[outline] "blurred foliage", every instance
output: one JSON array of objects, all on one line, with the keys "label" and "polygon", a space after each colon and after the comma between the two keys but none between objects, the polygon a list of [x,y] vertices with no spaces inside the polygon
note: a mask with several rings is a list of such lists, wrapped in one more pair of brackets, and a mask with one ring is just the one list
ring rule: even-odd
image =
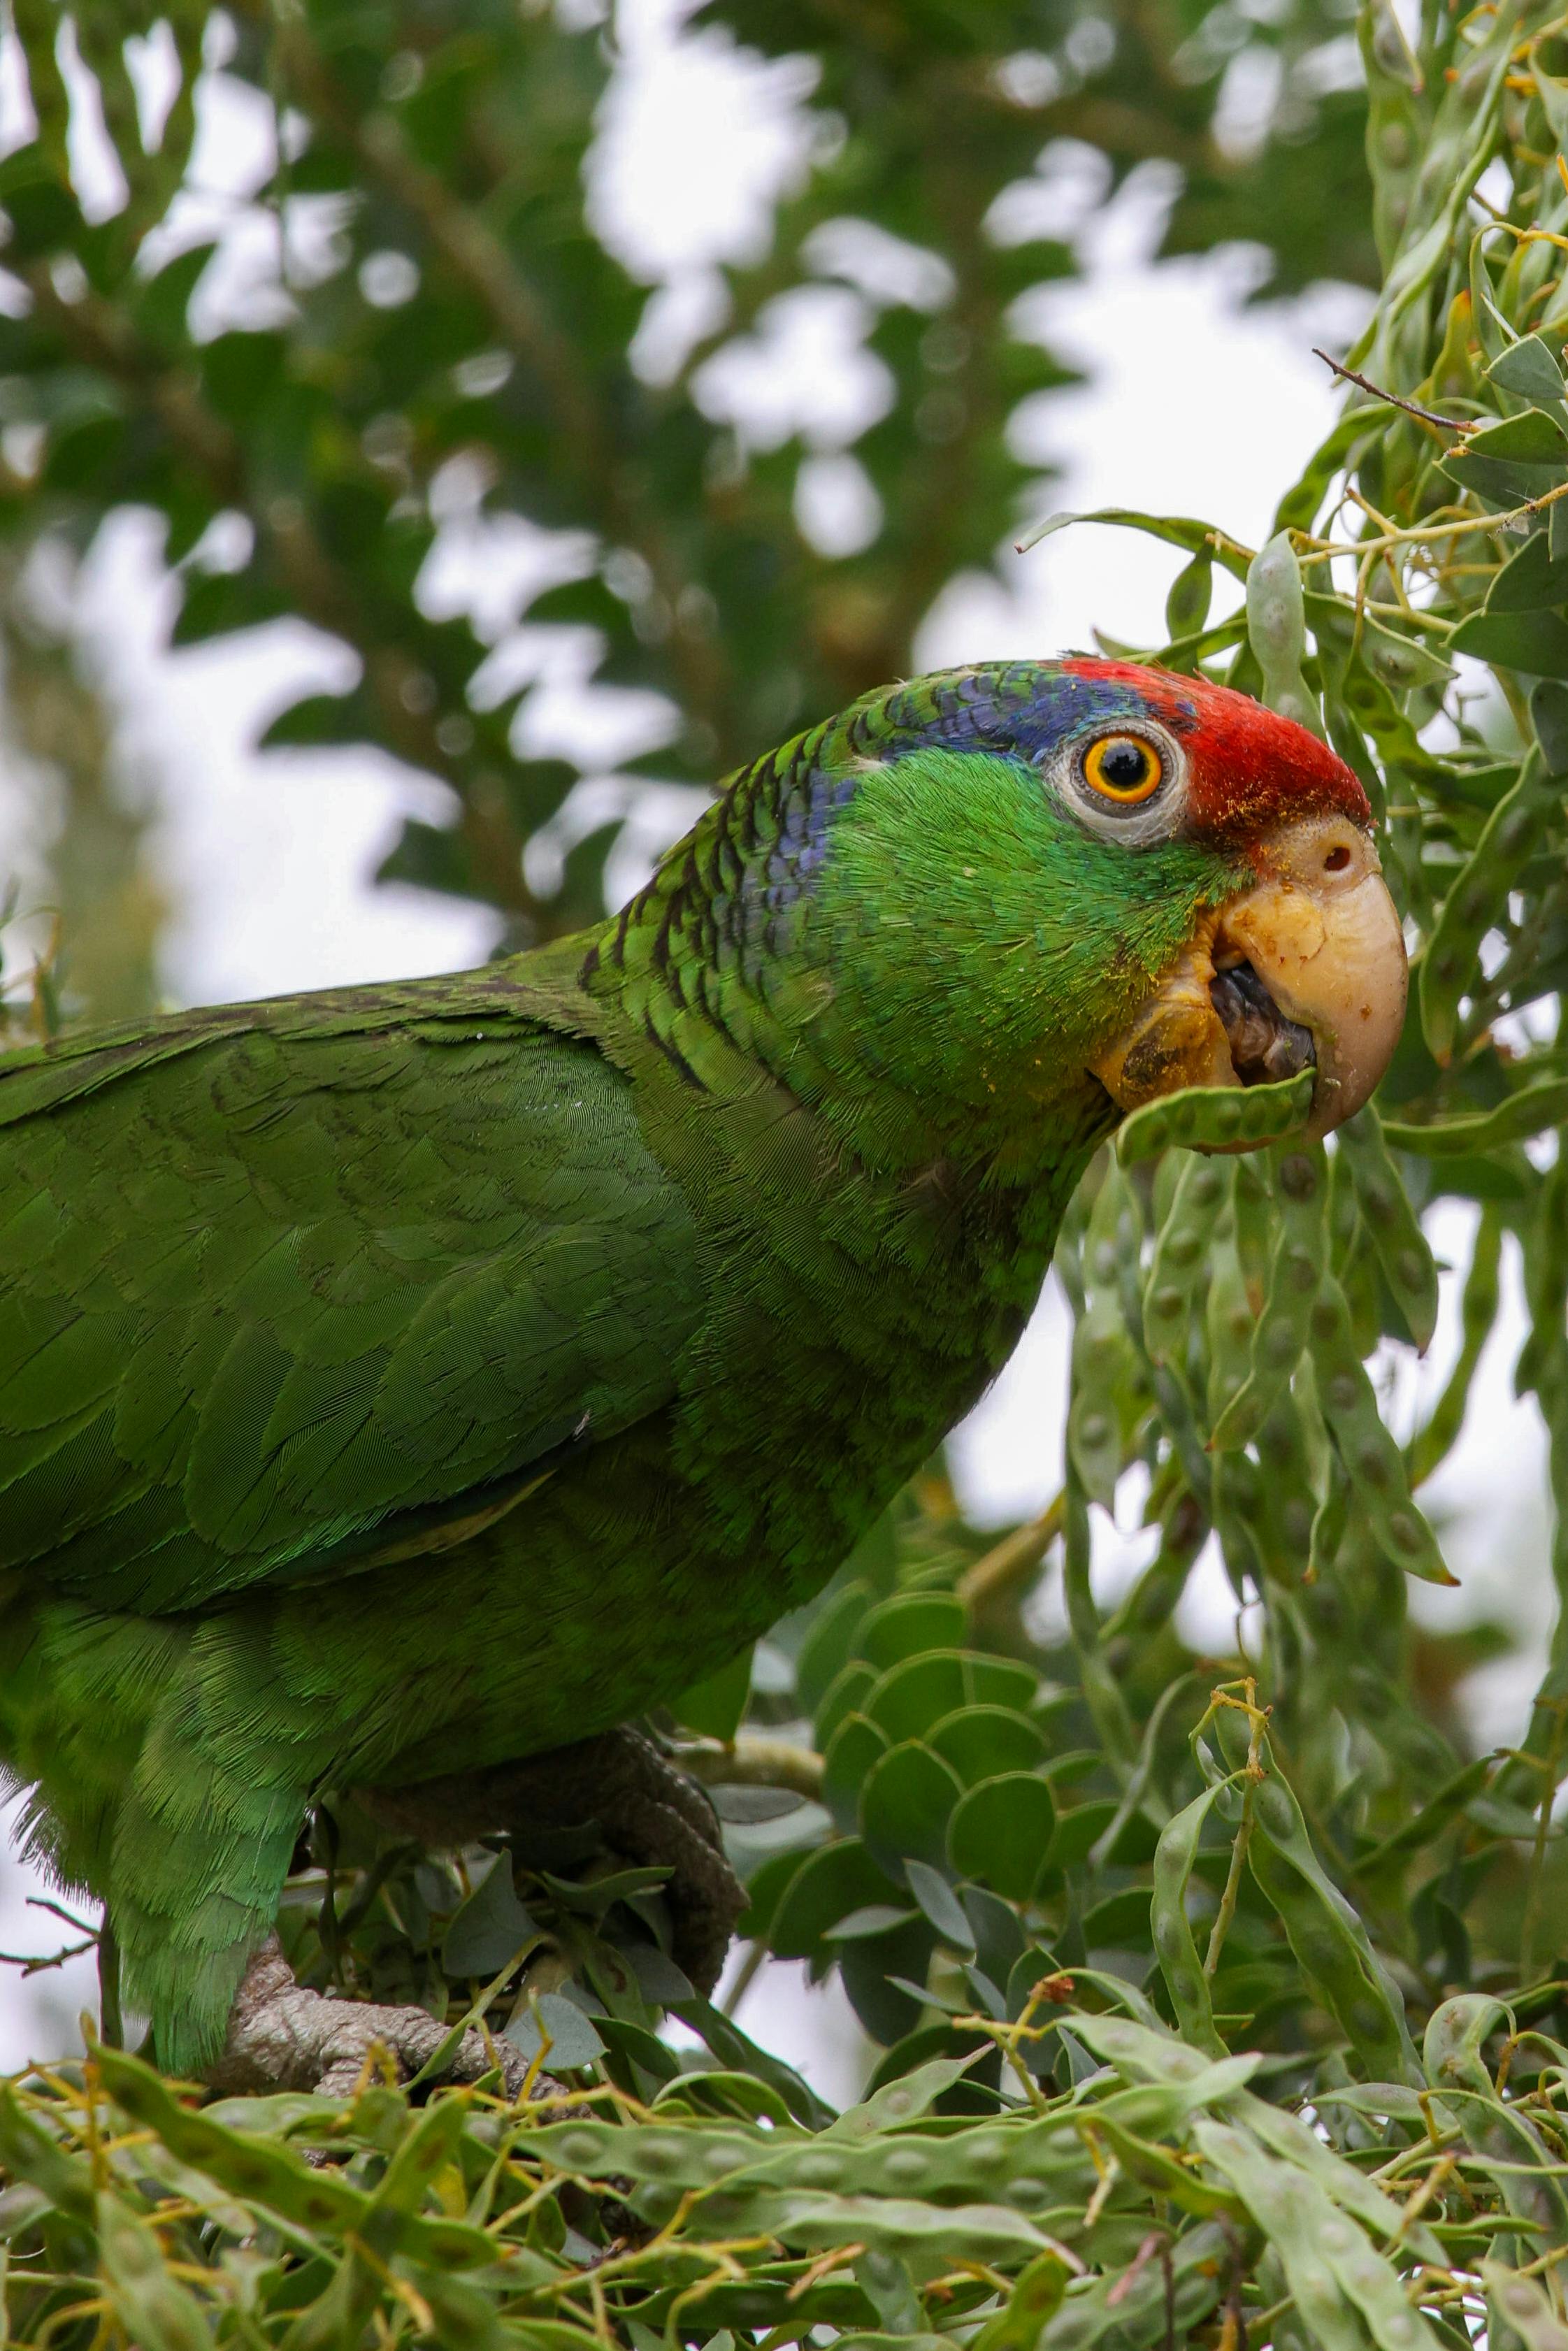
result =
[{"label": "blurred foliage", "polygon": [[19,1038],[53,1032],[61,1019],[58,941],[69,936],[68,995],[72,1008],[124,1018],[155,1009],[159,1001],[157,948],[167,908],[165,891],[152,872],[147,837],[152,813],[151,794],[126,773],[109,705],[88,672],[68,614],[54,611],[37,580],[11,573],[0,559],[0,643],[4,649],[4,701],[0,715],[8,726],[13,751],[34,770],[49,797],[52,944],[0,1006]]},{"label": "blurred foliage", "polygon": [[[513,10],[242,12],[231,66],[292,111],[281,206],[343,192],[333,258],[277,324],[191,338],[192,256],[139,275],[128,256],[170,204],[190,125],[178,102],[154,156],[137,145],[111,39],[79,37],[125,161],[126,206],[87,228],[69,196],[47,10],[18,6],[42,131],[0,171],[19,314],[5,327],[16,528],[86,536],[116,500],[152,500],[168,515],[188,638],[300,608],[360,651],[356,693],[287,715],[280,738],[377,740],[452,784],[461,820],[404,839],[397,872],[493,896],[523,927],[572,920],[596,902],[601,841],[546,904],[524,886],[518,848],[570,789],[571,766],[511,758],[516,701],[476,706],[480,637],[422,610],[418,587],[459,456],[494,508],[592,531],[599,568],[535,601],[527,618],[598,629],[601,679],[654,686],[685,730],[649,769],[700,777],[903,663],[909,632],[950,570],[988,560],[1025,486],[1002,425],[1054,367],[1015,327],[1015,293],[1070,257],[993,241],[985,223],[1053,131],[1184,164],[1173,241],[1285,227],[1280,274],[1353,269],[1372,221],[1384,278],[1345,413],[1254,551],[1193,519],[1110,515],[1184,551],[1159,661],[1225,677],[1322,727],[1365,780],[1415,954],[1413,1017],[1379,1101],[1323,1150],[1291,1133],[1295,1102],[1185,1103],[1128,1125],[1073,1204],[1057,1264],[1076,1322],[1064,1490],[1037,1521],[991,1541],[965,1523],[939,1471],[915,1483],[819,1601],[661,1726],[714,1796],[751,1894],[741,1985],[772,1956],[839,1982],[875,2052],[866,2101],[841,2115],[677,1976],[657,1874],[548,1834],[432,1859],[329,1802],[315,1818],[278,1923],[301,1980],[482,2022],[539,2061],[528,2098],[366,2080],[357,2097],[198,2101],[113,2048],[28,2076],[0,2098],[5,2312],[14,2342],[623,2346],[818,2343],[1061,2351],[1175,2343],[1300,2351],[1563,2351],[1568,2222],[1568,1871],[1556,1798],[1568,1760],[1568,1629],[1563,1625],[1518,1749],[1474,1752],[1461,1681],[1496,1635],[1423,1634],[1406,1614],[1406,1577],[1448,1575],[1421,1495],[1457,1440],[1509,1250],[1521,1253],[1531,1329],[1515,1376],[1550,1428],[1558,1596],[1568,1587],[1568,1091],[1557,1004],[1568,970],[1568,41],[1543,11],[1425,9],[1413,47],[1381,0],[1363,21],[1372,192],[1353,199],[1343,148],[1360,98],[1299,111],[1331,27],[1291,16],[1104,18],[1114,46],[1042,9],[772,5],[734,14],[748,42],[825,52],[817,103],[837,117],[764,262],[727,272],[727,318],[657,383],[627,360],[644,296],[585,226],[580,172],[611,59],[598,36]],[[815,269],[813,231],[854,212],[940,255],[955,288],[933,311],[873,305],[894,405],[857,443],[887,519],[860,555],[813,552],[790,518],[802,444],[747,451],[699,404],[700,362]],[[1471,1235],[1453,1375],[1403,1445],[1378,1409],[1382,1366],[1433,1335],[1438,1280],[1420,1216],[1447,1201]],[[1275,141],[1231,166],[1212,136],[1223,59],[1254,42],[1283,57]],[[1195,1656],[1176,1616],[1201,1552],[1222,1561],[1238,1608],[1232,1655]],[[1109,1609],[1090,1574],[1093,1512],[1146,1526],[1150,1563]],[[1243,1117],[1272,1138],[1249,1158],[1207,1155]],[[173,24],[189,74],[204,26]]]},{"label": "blurred foliage", "polygon": [[[1239,8],[1233,0],[937,0],[922,6],[708,0],[691,15],[691,38],[807,62],[799,170],[779,193],[764,252],[709,272],[697,303],[639,277],[604,226],[592,162],[617,47],[594,12],[494,0],[311,0],[308,5],[17,2],[14,11],[37,133],[0,164],[0,204],[9,224],[0,331],[0,516],[24,542],[51,533],[81,549],[115,507],[153,508],[182,590],[174,643],[187,646],[294,612],[352,649],[361,669],[351,692],[298,702],[269,730],[278,746],[371,742],[452,788],[451,823],[411,822],[385,868],[391,877],[494,903],[517,945],[596,914],[612,823],[576,844],[557,888],[525,878],[522,847],[562,809],[579,765],[539,751],[528,705],[542,648],[577,632],[601,685],[653,694],[646,754],[624,771],[704,785],[869,686],[910,670],[914,632],[954,575],[989,567],[1039,496],[1024,448],[1042,395],[1071,377],[1042,340],[1029,295],[1076,268],[1037,160],[1061,138],[1097,147],[1113,172],[1160,160],[1181,174],[1166,244],[1180,250],[1245,239],[1269,247],[1276,286],[1331,276],[1376,282],[1361,149],[1364,110],[1346,0]],[[737,359],[764,367],[801,307],[837,290],[873,386],[826,491],[810,434],[764,445],[724,389]],[[228,199],[227,239],[250,231],[245,298],[222,296],[225,236],[192,193],[192,149],[205,114],[220,145],[246,91],[271,113],[273,160],[249,202]],[[505,611],[449,610],[431,579],[457,517],[481,569],[507,559],[486,525],[519,517],[552,536],[543,565]]]}]

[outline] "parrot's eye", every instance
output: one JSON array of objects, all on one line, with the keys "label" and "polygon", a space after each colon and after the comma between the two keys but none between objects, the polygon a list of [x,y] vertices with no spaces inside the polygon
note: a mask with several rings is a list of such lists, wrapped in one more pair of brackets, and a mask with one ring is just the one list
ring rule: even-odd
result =
[{"label": "parrot's eye", "polygon": [[1140,715],[1118,726],[1088,727],[1059,745],[1045,764],[1045,771],[1061,802],[1083,829],[1128,851],[1176,837],[1184,824],[1187,761],[1182,746],[1156,719]]},{"label": "parrot's eye", "polygon": [[1145,802],[1157,791],[1166,775],[1165,762],[1156,747],[1140,736],[1118,732],[1097,737],[1087,746],[1082,755],[1083,780],[1096,794],[1113,804],[1131,808]]}]

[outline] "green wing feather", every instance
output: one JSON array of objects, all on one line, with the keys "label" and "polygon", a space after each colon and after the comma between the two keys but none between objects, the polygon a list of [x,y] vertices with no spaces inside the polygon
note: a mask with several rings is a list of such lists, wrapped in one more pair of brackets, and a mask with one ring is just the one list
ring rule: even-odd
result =
[{"label": "green wing feather", "polygon": [[152,1614],[188,1608],[243,1586],[405,1558],[507,1505],[571,1443],[615,1433],[669,1400],[678,1353],[702,1306],[699,1250],[683,1198],[643,1145],[627,1082],[590,1040],[484,989],[478,975],[470,1002],[454,982],[200,1014],[125,1036],[14,1056],[0,1074],[0,1563],[98,1606]]}]

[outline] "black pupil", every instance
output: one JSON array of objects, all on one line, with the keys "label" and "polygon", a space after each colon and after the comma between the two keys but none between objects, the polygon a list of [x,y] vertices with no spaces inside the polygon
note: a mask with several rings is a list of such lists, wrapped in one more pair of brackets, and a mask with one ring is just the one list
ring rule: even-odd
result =
[{"label": "black pupil", "polygon": [[1134,742],[1118,742],[1106,749],[1102,758],[1100,767],[1103,778],[1113,790],[1134,790],[1147,780],[1150,766],[1150,756],[1145,747]]}]

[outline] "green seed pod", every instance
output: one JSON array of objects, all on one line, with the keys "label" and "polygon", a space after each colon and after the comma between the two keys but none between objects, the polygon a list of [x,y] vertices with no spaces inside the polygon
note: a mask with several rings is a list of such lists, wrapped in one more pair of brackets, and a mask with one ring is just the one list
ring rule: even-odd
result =
[{"label": "green seed pod", "polygon": [[1006,2305],[985,2324],[972,2340],[971,2351],[1036,2351],[1042,2331],[1061,2306],[1070,2273],[1065,2261],[1054,2252],[1036,2255],[1020,2273]]},{"label": "green seed pod", "polygon": [[1469,295],[1462,291],[1452,296],[1445,321],[1443,340],[1421,398],[1475,400],[1479,384],[1471,353],[1472,334]]},{"label": "green seed pod", "polygon": [[[1389,0],[1382,0],[1370,11],[1369,25],[1371,60],[1380,83],[1385,77],[1410,91],[1419,92],[1423,86],[1422,71]],[[1407,159],[1403,141],[1396,150],[1387,139],[1385,126],[1379,144],[1396,169]]]},{"label": "green seed pod", "polygon": [[1376,2241],[1406,2246],[1423,2260],[1441,2262],[1440,2242],[1423,2222],[1411,2220],[1396,2201],[1340,2158],[1299,2116],[1244,2090],[1232,2100],[1229,2112],[1272,2154],[1292,2163],[1314,2180],[1341,2210],[1353,2215]]},{"label": "green seed pod", "polygon": [[1451,884],[1421,961],[1418,992],[1423,1029],[1429,1050],[1442,1067],[1451,1061],[1458,1037],[1460,1000],[1479,979],[1479,954],[1483,938],[1491,927],[1507,927],[1508,900],[1535,850],[1551,818],[1561,810],[1563,779],[1552,777],[1539,746],[1532,746],[1522,764],[1517,782],[1495,805],[1469,857]]},{"label": "green seed pod", "polygon": [[[1486,1205],[1478,1229],[1461,1304],[1462,1341],[1458,1359],[1427,1423],[1411,1441],[1406,1458],[1407,1481],[1414,1493],[1448,1456],[1461,1431],[1477,1366],[1496,1320],[1500,1297],[1500,1271],[1502,1217],[1495,1204]],[[1515,1383],[1522,1389],[1527,1371],[1523,1350]],[[1533,1332],[1525,1351],[1534,1343]]]},{"label": "green seed pod", "polygon": [[464,2105],[456,2099],[444,2099],[427,2105],[400,2140],[374,2192],[376,2208],[412,2211],[420,2206],[432,2179],[455,2158],[467,2117]]},{"label": "green seed pod", "polygon": [[1483,1756],[1473,1759],[1448,1780],[1416,1814],[1360,1858],[1356,1865],[1357,1876],[1371,1876],[1399,1866],[1435,1842],[1477,1794],[1483,1791],[1492,1768],[1492,1758]]},{"label": "green seed pod", "polygon": [[259,2204],[310,2230],[347,2231],[358,2228],[369,2209],[371,2199],[329,2171],[309,2169],[295,2157],[254,2134],[236,2131],[182,2106],[155,2074],[124,2053],[99,2048],[94,2053],[106,2088],[132,2118],[154,2133],[177,2158],[202,2169],[240,2199]]},{"label": "green seed pod", "polygon": [[1171,1164],[1180,1167],[1169,1209],[1160,1227],[1143,1298],[1145,1343],[1155,1364],[1179,1361],[1185,1352],[1193,1300],[1205,1271],[1211,1238],[1232,1186],[1233,1169],[1222,1161],[1185,1154],[1162,1161],[1161,1173]]},{"label": "green seed pod", "polygon": [[[1384,1284],[1375,1248],[1357,1208],[1347,1246],[1334,1253],[1332,1262],[1350,1311],[1352,1336],[1356,1353],[1364,1360],[1374,1353],[1382,1336]],[[1348,1174],[1340,1162],[1336,1179],[1347,1195],[1354,1195]]]},{"label": "green seed pod", "polygon": [[1100,1614],[1091,1588],[1091,1550],[1088,1502],[1070,1454],[1064,1493],[1063,1534],[1063,1595],[1084,1698],[1106,1754],[1130,1770],[1139,1744],[1124,1696],[1105,1657]]},{"label": "green seed pod", "polygon": [[[1532,689],[1530,699],[1531,723],[1549,772],[1557,778],[1568,778],[1568,686],[1554,679],[1542,679]],[[1545,350],[1536,339],[1531,339],[1531,349]],[[1548,351],[1546,358],[1547,368],[1556,368]],[[1526,347],[1515,346],[1515,351]]]},{"label": "green seed pod", "polygon": [[1517,1395],[1534,1390],[1548,1406],[1561,1389],[1568,1354],[1565,1306],[1568,1292],[1568,1155],[1560,1146],[1557,1160],[1540,1182],[1534,1210],[1524,1229],[1525,1286],[1532,1327],[1515,1366],[1514,1384]]},{"label": "green seed pod", "polygon": [[1154,1858],[1151,1928],[1155,1949],[1180,2031],[1186,2041],[1218,2056],[1227,2053],[1215,2025],[1209,1990],[1186,1910],[1186,1896],[1203,1828],[1223,1782],[1209,1786],[1166,1823],[1160,1835]]},{"label": "green seed pod", "polygon": [[1383,1553],[1397,1567],[1427,1582],[1454,1583],[1433,1534],[1410,1496],[1403,1458],[1381,1418],[1373,1388],[1353,1339],[1349,1307],[1338,1281],[1325,1274],[1311,1313],[1310,1332],[1314,1353],[1320,1404],[1349,1480],[1353,1499]]},{"label": "green seed pod", "polygon": [[1435,2092],[1455,2091],[1448,2107],[1472,2155],[1497,2164],[1496,2185],[1507,2210],[1531,2225],[1532,2236],[1550,2248],[1568,2245],[1568,2195],[1552,2156],[1532,2123],[1513,2105],[1502,2101],[1480,2052],[1487,2037],[1507,2019],[1500,2002],[1482,1994],[1463,1994],[1442,2003],[1427,2022],[1423,2053],[1428,2078]]},{"label": "green seed pod", "polygon": [[97,2199],[97,2231],[100,2267],[110,2304],[127,2340],[149,2351],[204,2351],[214,2342],[202,2304],[169,2273],[156,2231],[119,2197],[104,2192]]},{"label": "green seed pod", "polygon": [[1038,2351],[1089,2351],[1103,2341],[1144,2351],[1166,2340],[1187,2342],[1223,2300],[1238,2234],[1233,2221],[1202,2221],[1181,2235],[1170,2250],[1168,2287],[1163,2261],[1149,2261],[1117,2273],[1111,2269],[1069,2296],[1040,2336]]},{"label": "green seed pod", "polygon": [[1283,1602],[1295,1596],[1310,1556],[1311,1537],[1321,1490],[1319,1452],[1331,1450],[1324,1432],[1321,1449],[1316,1441],[1322,1429],[1312,1399],[1306,1405],[1289,1384],[1282,1385],[1256,1438],[1257,1463],[1234,1451],[1224,1456],[1227,1480],[1243,1468],[1251,1483],[1250,1522],[1265,1569]]},{"label": "green seed pod", "polygon": [[[411,2174],[388,2167],[393,2188],[370,2196],[333,2174],[308,2166],[296,2151],[183,2107],[151,2069],[124,2053],[99,2047],[93,2053],[104,2083],[119,2105],[158,2137],[178,2160],[202,2171],[237,2198],[261,2205],[309,2231],[353,2235],[385,2254],[395,2252],[443,2270],[489,2264],[495,2243],[483,2231],[456,2220],[437,2220],[399,2208]],[[419,2128],[410,2173],[419,2178],[424,2154],[434,2143],[445,2147],[448,2124],[431,2122],[428,2140]]]},{"label": "green seed pod", "polygon": [[1131,1193],[1126,1177],[1113,1161],[1108,1166],[1092,1214],[1083,1258],[1085,1303],[1075,1324],[1072,1353],[1072,1393],[1067,1431],[1069,1455],[1087,1496],[1112,1510],[1123,1462],[1121,1401],[1133,1362],[1119,1283],[1121,1222]]},{"label": "green seed pod", "polygon": [[1231,1453],[1214,1457],[1210,1490],[1210,1515],[1221,1546],[1225,1567],[1239,1600],[1244,1598],[1247,1578],[1260,1586],[1270,1573],[1271,1565],[1264,1521],[1261,1478],[1258,1466],[1246,1454]]},{"label": "green seed pod", "polygon": [[1259,1159],[1250,1157],[1237,1160],[1234,1190],[1236,1246],[1249,1303],[1255,1316],[1261,1311],[1268,1282],[1270,1259],[1273,1239],[1273,1210],[1268,1170],[1260,1166]]},{"label": "green seed pod", "polygon": [[1291,1947],[1375,2078],[1420,2082],[1422,2077],[1398,1990],[1375,1956],[1363,1925],[1325,1873],[1313,1850],[1293,1791],[1275,1767],[1253,1793],[1253,1834],[1248,1848],[1248,1861],[1262,1893],[1279,1916]]},{"label": "green seed pod", "polygon": [[1150,1220],[1152,1228],[1156,1235],[1162,1230],[1170,1214],[1186,1165],[1185,1159],[1176,1154],[1166,1154],[1155,1164],[1150,1194]]},{"label": "green seed pod", "polygon": [[1212,559],[1207,554],[1198,554],[1178,572],[1168,593],[1166,607],[1166,623],[1168,636],[1173,642],[1198,634],[1207,626],[1212,594]]},{"label": "green seed pod", "polygon": [[1123,2126],[1113,2100],[1108,2100],[1082,2117],[1080,2127],[1115,2158],[1126,2177],[1185,2210],[1207,2218],[1224,2211],[1235,2220],[1242,2218],[1242,2209],[1232,2194],[1199,2180],[1171,2154]]},{"label": "green seed pod", "polygon": [[1163,1539],[1156,1555],[1119,1604],[1104,1630],[1108,1644],[1124,1636],[1143,1645],[1152,1641],[1168,1622],[1184,1592],[1195,1561],[1209,1531],[1205,1513],[1193,1496],[1181,1487],[1165,1510]]},{"label": "green seed pod", "polygon": [[1346,2219],[1322,2229],[1318,2233],[1337,2283],[1361,2314],[1370,2334],[1382,2351],[1439,2351],[1440,2339],[1424,2316],[1411,2307],[1404,2280],[1386,2258],[1374,2249]]},{"label": "green seed pod", "polygon": [[[1447,684],[1453,666],[1416,639],[1367,617],[1364,618],[1360,655],[1369,669],[1395,695],[1406,697],[1422,687]],[[1391,584],[1382,590],[1392,597]]]},{"label": "green seed pod", "polygon": [[1311,1527],[1306,1580],[1316,1584],[1330,1572],[1336,1561],[1348,1524],[1351,1493],[1349,1482],[1336,1452],[1333,1454],[1327,1481]]},{"label": "green seed pod", "polygon": [[1246,605],[1249,643],[1262,676],[1264,701],[1272,708],[1321,734],[1323,725],[1316,699],[1310,692],[1301,673],[1305,649],[1304,605],[1300,570],[1288,532],[1281,531],[1254,557],[1247,575]]},{"label": "green seed pod", "polygon": [[1406,1317],[1419,1351],[1424,1354],[1436,1327],[1438,1298],[1437,1267],[1418,1220],[1387,1151],[1376,1110],[1370,1102],[1337,1132],[1337,1148],[1345,1155],[1361,1214],[1390,1289]]},{"label": "green seed pod", "polygon": [[1521,2274],[1498,2260],[1482,2260],[1479,2269],[1486,2292],[1489,2344],[1498,2351],[1508,2351],[1514,2343],[1524,2346],[1524,2351],[1566,2351],[1568,2335],[1539,2278]]},{"label": "green seed pod", "polygon": [[1281,2259],[1289,2289],[1300,2316],[1321,2351],[1365,2351],[1366,2335],[1336,2278],[1323,2241],[1324,2230],[1333,2231],[1340,2216],[1323,2190],[1295,2166],[1274,2159],[1249,2131],[1207,2116],[1195,2120],[1192,2135],[1195,2145],[1207,2164],[1232,2185]]},{"label": "green seed pod", "polygon": [[1336,1457],[1319,1405],[1315,1371],[1311,1354],[1304,1353],[1298,1364],[1291,1392],[1296,1417],[1303,1468],[1313,1493],[1322,1493]]},{"label": "green seed pod", "polygon": [[1084,1307],[1083,1258],[1092,1204],[1088,1184],[1081,1184],[1071,1196],[1061,1222],[1052,1265],[1075,1318],[1082,1313]]},{"label": "green seed pod", "polygon": [[1556,1078],[1526,1085],[1489,1113],[1422,1124],[1390,1120],[1384,1122],[1384,1137],[1390,1145],[1429,1157],[1469,1156],[1526,1140],[1568,1120],[1568,1079]]},{"label": "green seed pod", "polygon": [[38,2189],[63,2212],[78,2220],[89,2220],[94,2210],[94,2182],[92,2167],[85,2158],[70,2154],[26,2115],[11,2084],[0,2082],[0,2163],[14,2179]]},{"label": "green seed pod", "polygon": [[1248,1379],[1255,1322],[1233,1235],[1219,1238],[1211,1251],[1212,1275],[1207,1296],[1206,1320],[1209,1362],[1207,1406],[1211,1429]]},{"label": "green seed pod", "polygon": [[1325,1259],[1324,1220],[1328,1190],[1326,1161],[1321,1146],[1271,1155],[1278,1222],[1267,1290],[1252,1341],[1248,1373],[1216,1419],[1210,1444],[1218,1451],[1243,1446],[1257,1435],[1291,1375],[1307,1341],[1311,1311]]},{"label": "green seed pod", "polygon": [[1156,1777],[1167,1719],[1175,1708],[1190,1700],[1197,1693],[1202,1676],[1182,1676],[1166,1685],[1145,1724],[1136,1759],[1125,1781],[1115,1811],[1087,1854],[1089,1868],[1097,1873],[1107,1865],[1131,1820],[1146,1805],[1158,1783]]},{"label": "green seed pod", "polygon": [[1196,1149],[1228,1151],[1237,1147],[1254,1148],[1286,1138],[1303,1124],[1312,1108],[1314,1075],[1307,1071],[1295,1078],[1249,1088],[1189,1088],[1158,1099],[1130,1113],[1117,1132],[1116,1148],[1119,1163],[1126,1168],[1178,1143]]},{"label": "green seed pod", "polygon": [[560,2132],[553,2146],[553,2153],[564,2169],[592,2175],[607,2161],[612,2147],[612,2135],[606,2128],[575,2125]]}]

